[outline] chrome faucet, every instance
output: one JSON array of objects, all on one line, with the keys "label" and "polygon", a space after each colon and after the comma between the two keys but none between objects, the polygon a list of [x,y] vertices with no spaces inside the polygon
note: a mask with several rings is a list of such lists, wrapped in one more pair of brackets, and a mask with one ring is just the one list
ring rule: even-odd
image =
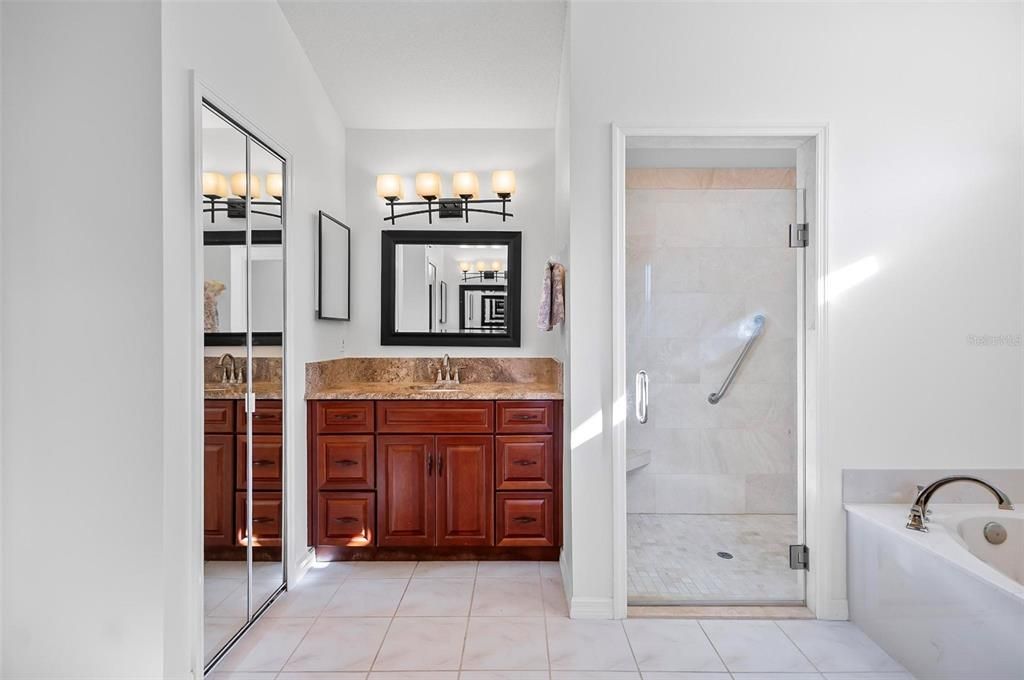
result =
[{"label": "chrome faucet", "polygon": [[435,384],[444,386],[460,384],[459,369],[457,368],[454,369],[454,375],[450,362],[450,356],[446,353],[443,357],[441,366],[438,371]]},{"label": "chrome faucet", "polygon": [[229,353],[224,353],[219,359],[217,364],[221,369],[221,382],[225,384],[237,382],[235,358]]},{"label": "chrome faucet", "polygon": [[919,491],[910,512],[906,528],[922,532],[928,532],[925,522],[928,511],[927,507],[933,495],[941,488],[951,483],[958,482],[970,482],[981,486],[989,491],[997,499],[999,510],[1014,510],[1014,506],[1007,495],[1001,490],[986,481],[976,477],[964,475],[956,475],[942,478],[928,485]]}]

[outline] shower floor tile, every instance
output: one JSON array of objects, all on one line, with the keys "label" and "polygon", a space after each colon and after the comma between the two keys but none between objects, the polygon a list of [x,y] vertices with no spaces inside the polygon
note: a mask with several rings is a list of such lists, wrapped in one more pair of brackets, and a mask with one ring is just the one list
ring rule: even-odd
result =
[{"label": "shower floor tile", "polygon": [[[804,601],[804,572],[789,569],[788,546],[797,542],[797,521],[795,515],[703,515],[681,514],[629,514],[627,519],[628,535],[628,600],[630,605],[740,603],[799,603]],[[719,551],[732,555],[731,559],[720,558]]]}]

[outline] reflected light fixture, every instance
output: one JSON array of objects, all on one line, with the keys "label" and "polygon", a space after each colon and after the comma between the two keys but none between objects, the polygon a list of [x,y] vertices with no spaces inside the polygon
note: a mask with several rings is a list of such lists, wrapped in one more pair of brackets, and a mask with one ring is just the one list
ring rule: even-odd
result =
[{"label": "reflected light fixture", "polygon": [[[281,219],[280,205],[283,197],[283,175],[279,173],[266,174],[265,183],[266,191],[275,200],[267,201],[256,200],[261,196],[261,179],[255,175],[248,175],[244,172],[232,173],[229,181],[224,174],[216,172],[202,172],[203,213],[210,215],[210,222],[215,224],[217,212],[226,212],[229,218],[246,218],[246,193],[248,188],[249,198],[248,204],[253,207],[252,213]],[[278,212],[269,212],[256,209],[257,206],[278,206]]]},{"label": "reflected light fixture", "polygon": [[[507,211],[507,205],[515,191],[515,173],[511,169],[492,172],[492,190],[499,197],[495,199],[480,199],[479,181],[475,172],[461,171],[453,174],[452,183],[453,198],[442,198],[441,179],[439,173],[425,172],[415,174],[415,187],[417,196],[423,200],[413,201],[403,201],[404,195],[401,176],[394,174],[379,174],[376,179],[377,195],[387,202],[391,213],[383,219],[394,225],[399,218],[426,214],[430,224],[435,213],[441,218],[463,218],[468,224],[470,212],[500,215],[503,222],[513,215]],[[394,213],[396,206],[426,208],[398,214]],[[474,206],[501,202],[501,210],[491,210]]]}]

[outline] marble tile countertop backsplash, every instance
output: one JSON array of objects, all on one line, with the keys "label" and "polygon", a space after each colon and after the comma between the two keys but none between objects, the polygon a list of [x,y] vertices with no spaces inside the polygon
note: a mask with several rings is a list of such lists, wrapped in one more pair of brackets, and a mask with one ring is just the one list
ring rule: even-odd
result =
[{"label": "marble tile countertop backsplash", "polygon": [[355,357],[308,363],[306,367],[306,399],[562,399],[562,364],[555,359],[541,358],[454,357],[450,359],[450,368],[459,370],[461,383],[458,391],[444,393],[422,392],[422,387],[435,383],[441,360],[435,357],[419,358]]}]

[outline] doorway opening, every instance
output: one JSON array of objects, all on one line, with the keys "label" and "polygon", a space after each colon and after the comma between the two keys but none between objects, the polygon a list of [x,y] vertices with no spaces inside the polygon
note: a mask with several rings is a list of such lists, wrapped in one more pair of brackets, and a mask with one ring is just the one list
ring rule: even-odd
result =
[{"label": "doorway opening", "polygon": [[704,134],[617,130],[616,235],[616,376],[621,382],[622,416],[615,423],[617,505],[616,610],[622,617],[630,607],[666,606],[742,608],[741,616],[756,616],[758,606],[777,616],[777,607],[802,607],[808,602],[806,502],[808,355],[808,309],[813,330],[815,257],[818,152],[817,134]]}]

